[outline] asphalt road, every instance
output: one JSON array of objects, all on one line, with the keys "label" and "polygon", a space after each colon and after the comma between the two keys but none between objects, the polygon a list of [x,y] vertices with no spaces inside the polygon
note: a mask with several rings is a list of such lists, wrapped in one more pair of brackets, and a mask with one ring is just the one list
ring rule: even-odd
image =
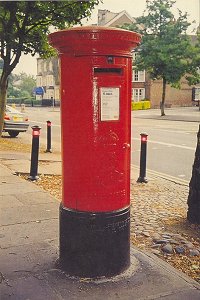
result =
[{"label": "asphalt road", "polygon": [[27,133],[21,134],[18,136],[21,137],[26,143],[29,135],[30,136],[32,132],[31,126],[36,125],[40,126],[41,128],[40,143],[41,144],[45,146],[47,145],[47,121],[50,120],[52,124],[51,131],[52,129],[52,150],[58,152],[62,151],[61,150],[61,136],[60,115],[60,110],[59,108],[55,108],[37,107],[31,108],[27,107],[26,110],[26,114],[27,112],[30,121],[30,125],[28,130]]},{"label": "asphalt road", "polygon": [[[196,146],[197,137],[196,136],[198,129],[198,123],[192,122],[174,121],[133,118],[132,123],[132,163],[139,166],[140,154],[140,133],[144,132],[148,134],[147,153],[147,169],[179,178],[184,180],[189,181],[191,177],[192,168]],[[148,171],[147,173],[147,179],[148,177]]]},{"label": "asphalt road", "polygon": [[[198,130],[199,122],[190,122],[187,120],[191,119],[191,112],[197,119],[200,113],[197,109],[191,107],[189,112],[186,108],[176,108],[168,111],[168,115],[175,115],[179,116],[180,121],[164,120],[159,117],[160,113],[159,110],[153,110],[132,112],[132,143],[131,158],[133,164],[139,166],[140,158],[140,133],[145,132],[148,134],[147,155],[147,168],[154,171],[189,181],[191,177],[192,168],[194,157],[197,139],[196,135]],[[26,111],[29,116],[30,121],[30,125],[38,125],[42,127],[41,132],[40,143],[46,146],[46,121],[49,120],[52,122],[52,148],[54,152],[60,152],[60,115],[59,108],[26,108]],[[30,140],[31,128],[27,132],[18,136],[24,141]]]}]

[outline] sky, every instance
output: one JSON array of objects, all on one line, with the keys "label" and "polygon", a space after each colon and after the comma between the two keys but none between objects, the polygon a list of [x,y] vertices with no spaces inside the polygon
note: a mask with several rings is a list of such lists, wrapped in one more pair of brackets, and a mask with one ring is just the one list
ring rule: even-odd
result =
[{"label": "sky", "polygon": [[[83,25],[88,25],[92,24],[97,23],[97,15],[98,9],[106,9],[117,13],[125,10],[133,17],[137,17],[142,15],[145,9],[146,5],[146,0],[103,0],[103,3],[99,4],[93,11],[90,21],[83,21]],[[193,29],[197,27],[200,21],[200,0],[176,0],[173,12],[176,16],[177,12],[177,8],[183,12],[188,12],[188,22],[196,21],[196,24],[191,25],[189,33],[191,33]],[[37,75],[37,69],[36,58],[29,55],[23,55],[21,58],[19,63],[13,72],[17,74],[24,72],[31,75]]]}]

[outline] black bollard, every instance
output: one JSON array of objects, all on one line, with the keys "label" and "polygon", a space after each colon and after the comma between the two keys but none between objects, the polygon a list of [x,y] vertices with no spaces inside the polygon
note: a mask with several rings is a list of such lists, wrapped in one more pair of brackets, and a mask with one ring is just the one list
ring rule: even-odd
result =
[{"label": "black bollard", "polygon": [[200,224],[200,124],[199,126],[199,130],[197,134],[197,145],[196,149],[194,162],[192,172],[192,176],[189,185],[189,193],[187,202],[188,206],[187,218],[189,222],[196,224]]},{"label": "black bollard", "polygon": [[47,148],[45,152],[47,152],[52,153],[51,144],[51,121],[48,120],[47,123]]},{"label": "black bollard", "polygon": [[146,177],[146,164],[147,148],[147,136],[149,136],[145,133],[142,133],[140,134],[141,138],[141,144],[140,161],[140,171],[139,178],[137,180],[138,183],[147,183],[148,181]]},{"label": "black bollard", "polygon": [[41,127],[37,126],[32,126],[32,144],[31,161],[30,174],[29,179],[33,181],[39,179],[37,172],[38,172],[38,161],[39,145],[39,141],[40,131]]}]

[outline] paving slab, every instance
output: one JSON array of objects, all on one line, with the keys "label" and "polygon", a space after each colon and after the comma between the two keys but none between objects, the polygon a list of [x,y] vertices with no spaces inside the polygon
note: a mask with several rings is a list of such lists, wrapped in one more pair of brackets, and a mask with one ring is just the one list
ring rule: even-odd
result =
[{"label": "paving slab", "polygon": [[[45,220],[26,223],[16,224],[12,224],[0,227],[0,235],[1,249],[2,249],[23,245],[32,244],[47,240],[53,240],[58,239],[58,219],[48,219],[50,220]],[[40,251],[39,247],[37,251]],[[30,250],[31,252],[31,247]]]},{"label": "paving slab", "polygon": [[6,184],[0,184],[0,195],[13,195],[22,194],[28,192],[36,192],[41,189],[37,187],[37,186],[30,182],[23,180],[22,179],[20,183],[18,180],[18,178],[17,177],[16,182],[14,182]]},{"label": "paving slab", "polygon": [[5,166],[3,165],[1,165],[0,172],[0,178],[6,176],[10,176],[11,174],[10,170]]},{"label": "paving slab", "polygon": [[[31,158],[31,154],[29,153],[22,153],[14,151],[0,151],[0,161],[3,161],[4,166],[7,166],[14,173],[19,174],[17,173],[29,174],[30,172]],[[53,175],[60,175],[61,173],[61,154],[59,153],[39,153],[38,168],[38,174]],[[0,176],[6,176],[6,172],[5,174],[3,173],[7,171],[5,169]]]},{"label": "paving slab", "polygon": [[55,203],[55,198],[48,193],[43,190],[38,188],[37,192],[32,191],[30,192],[23,193],[19,193],[15,195],[16,199],[18,199],[20,202],[29,206],[38,204],[42,204],[47,203],[45,204],[51,203]]},{"label": "paving slab", "polygon": [[48,203],[48,206],[46,203],[38,205],[33,205],[31,206],[25,205],[13,207],[12,208],[8,207],[4,208],[0,216],[0,225],[2,226],[6,226],[12,224],[18,224],[22,223],[33,222],[51,219],[52,218],[58,218],[59,203],[60,202],[56,201],[53,203]]},{"label": "paving slab", "polygon": [[9,280],[15,280],[21,277],[27,277],[27,275],[41,273],[51,269],[55,268],[55,263],[58,257],[58,240],[49,239],[39,242],[20,245],[15,246],[11,246],[7,248],[1,250],[1,257],[4,257],[4,260],[1,261],[1,265],[0,269],[5,278],[9,278]]},{"label": "paving slab", "polygon": [[[60,175],[61,173],[61,161],[56,161],[48,160],[50,161],[44,160],[39,160],[38,165],[38,174],[53,175]],[[4,165],[6,165],[10,170],[11,168],[12,172],[17,174],[19,173],[26,174],[30,174],[30,160],[26,159],[22,160],[8,159],[10,160],[6,159],[4,161]]]},{"label": "paving slab", "polygon": [[9,175],[5,176],[7,175],[3,175],[1,176],[0,177],[0,184],[2,189],[3,189],[3,185],[8,184],[15,183],[19,183],[21,182],[20,178],[16,176]]}]

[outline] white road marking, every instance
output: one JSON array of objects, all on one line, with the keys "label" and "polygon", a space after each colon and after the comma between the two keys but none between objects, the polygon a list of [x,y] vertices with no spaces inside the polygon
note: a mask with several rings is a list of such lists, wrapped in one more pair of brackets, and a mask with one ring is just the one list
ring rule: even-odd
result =
[{"label": "white road marking", "polygon": [[[169,143],[162,142],[150,140],[148,140],[148,143],[152,143],[159,144],[161,145],[174,147],[179,148],[190,150],[193,150],[194,152],[195,148],[194,147],[190,147],[186,146],[173,144]],[[140,140],[140,138],[132,138],[132,140]]]}]

